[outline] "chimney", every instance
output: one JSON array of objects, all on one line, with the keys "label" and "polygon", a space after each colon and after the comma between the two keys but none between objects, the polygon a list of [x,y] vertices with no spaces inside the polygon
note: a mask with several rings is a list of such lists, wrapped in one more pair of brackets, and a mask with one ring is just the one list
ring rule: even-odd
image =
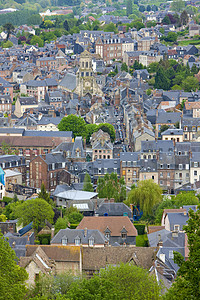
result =
[{"label": "chimney", "polygon": [[55,232],[55,228],[53,226],[51,229],[51,240],[54,236]]},{"label": "chimney", "polygon": [[187,216],[187,211],[185,210],[184,212],[184,216]]},{"label": "chimney", "polygon": [[15,240],[12,244],[12,248],[15,248],[16,243]]},{"label": "chimney", "polygon": [[87,235],[87,228],[85,228],[84,231],[84,237],[88,236]]},{"label": "chimney", "polygon": [[163,247],[163,241],[161,240],[160,239],[157,245],[160,249],[161,248]]}]

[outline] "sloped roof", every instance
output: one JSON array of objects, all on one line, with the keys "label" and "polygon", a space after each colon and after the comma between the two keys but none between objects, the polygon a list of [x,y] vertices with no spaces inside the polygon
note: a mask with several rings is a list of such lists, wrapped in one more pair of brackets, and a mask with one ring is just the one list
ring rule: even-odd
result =
[{"label": "sloped roof", "polygon": [[124,227],[125,228],[127,232],[127,236],[137,236],[137,231],[135,227],[128,217],[126,216],[113,216],[109,217],[109,216],[104,217],[98,216],[100,217],[84,217],[78,226],[77,229],[82,229],[86,228],[91,229],[97,229],[103,233],[104,234],[107,227],[110,231],[110,235],[113,236],[121,236],[121,231]]},{"label": "sloped roof", "polygon": [[[67,200],[88,200],[93,198],[99,194],[97,193],[84,191],[72,190],[67,190],[69,191],[64,191],[59,193],[56,195],[54,196],[61,198],[63,198]],[[94,227],[93,229],[95,229]]]}]

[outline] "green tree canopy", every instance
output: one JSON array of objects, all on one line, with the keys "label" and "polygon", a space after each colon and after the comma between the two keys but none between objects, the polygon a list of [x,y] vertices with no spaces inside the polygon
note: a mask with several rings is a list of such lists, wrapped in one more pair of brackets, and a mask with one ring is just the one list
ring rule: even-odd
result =
[{"label": "green tree canopy", "polygon": [[68,227],[68,220],[67,218],[63,218],[59,217],[56,222],[55,225],[55,234],[56,234],[60,231],[58,230],[65,229]]},{"label": "green tree canopy", "polygon": [[188,76],[185,80],[183,80],[182,84],[182,88],[183,88],[185,92],[189,92],[194,91],[195,93],[196,89],[199,89],[199,83],[197,78],[192,76]]},{"label": "green tree canopy", "polygon": [[19,223],[23,223],[24,226],[30,224],[28,223],[33,222],[33,227],[35,231],[36,235],[38,232],[39,226],[44,226],[45,224],[45,220],[47,220],[52,223],[53,221],[54,213],[52,208],[44,199],[36,198],[37,199],[32,199],[24,201],[21,205],[16,206],[16,210],[15,213],[18,219]]},{"label": "green tree canopy", "polygon": [[128,16],[132,14],[133,8],[132,4],[132,0],[127,0],[126,3],[126,15]]},{"label": "green tree canopy", "polygon": [[125,200],[126,196],[126,190],[124,178],[122,177],[118,180],[117,174],[115,173],[113,173],[109,174],[105,174],[104,177],[98,177],[97,188],[99,198],[105,198],[109,199],[114,198],[116,202]]},{"label": "green tree canopy", "polygon": [[85,175],[83,187],[83,191],[87,191],[92,192],[94,191],[93,186],[91,182],[91,179],[89,174],[87,172]]},{"label": "green tree canopy", "polygon": [[31,39],[30,44],[33,45],[39,45],[37,46],[42,47],[44,45],[44,41],[38,36],[34,35]]},{"label": "green tree canopy", "polygon": [[86,126],[86,124],[83,118],[79,116],[78,117],[74,115],[69,115],[66,117],[64,117],[58,125],[58,129],[61,131],[72,131],[74,135],[74,137],[79,136],[86,137],[87,133]]},{"label": "green tree canopy", "polygon": [[53,206],[54,205],[53,201],[50,197],[50,193],[49,193],[46,191],[44,183],[42,183],[41,186],[41,190],[38,194],[38,198],[44,199],[46,202]]},{"label": "green tree canopy", "polygon": [[128,195],[128,199],[124,202],[128,205],[132,204],[139,205],[145,217],[146,216],[152,213],[152,210],[154,206],[162,201],[162,190],[159,186],[158,184],[154,183],[154,181],[152,180],[144,180],[138,182],[138,186],[134,189],[131,190]]},{"label": "green tree canopy", "polygon": [[87,124],[86,127],[87,134],[86,137],[86,142],[89,143],[90,142],[90,138],[93,133],[97,131],[98,131],[98,125],[94,124]]},{"label": "green tree canopy", "polygon": [[185,2],[182,0],[173,0],[172,4],[171,5],[171,9],[176,12],[181,12],[185,7]]},{"label": "green tree canopy", "polygon": [[25,270],[25,269],[19,267],[16,262],[17,258],[14,251],[9,245],[8,241],[4,238],[2,234],[0,232],[0,300],[8,300],[6,299],[15,300],[19,300],[24,299],[26,292],[25,280],[28,279],[28,275]]},{"label": "green tree canopy", "polygon": [[128,71],[128,67],[126,63],[122,63],[121,67],[121,71],[129,72]]},{"label": "green tree canopy", "polygon": [[127,300],[135,299],[140,300],[149,299],[154,300],[161,299],[160,293],[160,289],[156,280],[153,276],[149,275],[148,271],[133,265],[127,264],[121,264],[116,266],[109,266],[105,268],[107,269],[102,269],[98,275],[94,275],[90,280],[84,279],[82,281],[78,281],[72,284],[67,295],[71,300],[81,299],[86,300],[86,299],[95,300],[99,299],[104,300],[129,299]]}]

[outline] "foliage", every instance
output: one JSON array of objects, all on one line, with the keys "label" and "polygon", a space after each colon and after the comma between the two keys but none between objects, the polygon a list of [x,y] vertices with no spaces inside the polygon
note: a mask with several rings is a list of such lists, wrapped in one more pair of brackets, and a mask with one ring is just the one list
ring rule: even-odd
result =
[{"label": "foliage", "polygon": [[[7,36],[6,39],[8,40],[11,33],[14,32],[14,28],[15,29],[12,23],[7,23],[3,25],[3,31],[7,32]],[[4,48],[6,48],[5,46]]]},{"label": "foliage", "polygon": [[23,223],[24,226],[30,224],[28,223],[33,222],[33,230],[34,228],[36,235],[38,232],[39,226],[44,226],[45,224],[45,220],[48,220],[49,222],[53,222],[54,213],[52,207],[43,199],[37,198],[35,199],[31,199],[24,202],[16,207],[16,212],[15,212],[18,219],[19,223]]},{"label": "foliage", "polygon": [[115,25],[111,22],[111,23],[108,24],[104,26],[104,31],[107,32],[112,32],[117,33],[118,31],[118,30]]},{"label": "foliage", "polygon": [[51,238],[51,234],[40,234],[39,236],[38,234],[38,239],[40,243],[40,245],[50,245]]},{"label": "foliage", "polygon": [[133,7],[132,6],[132,0],[127,0],[126,5],[126,15],[128,16],[132,14]]},{"label": "foliage", "polygon": [[83,187],[83,191],[94,192],[93,185],[92,185],[90,176],[87,172],[85,175]]},{"label": "foliage", "polygon": [[71,223],[74,224],[79,224],[83,218],[83,214],[78,211],[77,212],[73,212],[71,213],[67,216],[70,223],[71,225]]},{"label": "foliage", "polygon": [[169,130],[169,126],[167,125],[161,125],[160,129],[160,133],[161,133],[167,130],[168,128]]},{"label": "foliage", "polygon": [[37,279],[36,285],[29,290],[29,294],[28,296],[32,298],[30,299],[46,300],[53,299],[57,299],[62,300],[60,299],[65,299],[68,300],[64,297],[62,298],[61,295],[65,295],[68,291],[70,287],[73,282],[78,280],[79,279],[78,275],[76,278],[71,272],[64,272],[66,273],[56,274],[56,276],[52,275],[43,275],[45,274],[40,275],[38,281]]},{"label": "foliage", "polygon": [[129,72],[128,71],[128,67],[126,63],[122,63],[121,67],[121,71]]},{"label": "foliage", "polygon": [[87,132],[86,139],[86,143],[89,144],[90,140],[90,138],[94,132],[98,131],[98,125],[94,124],[87,124],[86,127]]},{"label": "foliage", "polygon": [[156,73],[155,78],[155,88],[157,89],[161,89],[168,90],[170,86],[170,81],[167,77],[166,70],[161,66],[160,65]]},{"label": "foliage", "polygon": [[138,235],[144,235],[145,233],[145,224],[142,224],[134,223],[135,228],[137,229]]},{"label": "foliage", "polygon": [[50,193],[49,193],[46,191],[44,183],[42,183],[41,186],[41,190],[38,194],[38,198],[43,199],[52,206],[54,206],[54,202],[53,201],[50,197]]},{"label": "foliage", "polygon": [[125,202],[125,204],[130,205],[130,204],[139,205],[141,210],[143,211],[144,216],[145,216],[151,213],[153,208],[156,204],[161,202],[162,198],[162,189],[152,180],[143,180],[145,181],[140,181],[138,182],[138,186],[134,189],[131,190],[128,195],[128,199]]},{"label": "foliage", "polygon": [[14,251],[9,245],[8,241],[4,238],[2,234],[0,232],[0,300],[11,299],[19,300],[24,299],[26,292],[25,280],[29,277],[25,270],[19,267],[16,262],[17,258]]},{"label": "foliage", "polygon": [[94,275],[90,280],[84,279],[81,281],[74,282],[71,286],[67,295],[69,299],[74,300],[83,299],[92,300],[103,299],[101,300],[130,299],[135,299],[140,300],[145,299],[149,299],[153,300],[160,299],[160,294],[159,296],[160,289],[158,285],[154,276],[149,275],[148,271],[133,265],[127,264],[122,264],[115,266],[109,266],[104,269],[102,269],[98,275]]},{"label": "foliage", "polygon": [[178,12],[182,11],[185,7],[185,2],[182,0],[173,0],[172,5],[171,3],[171,7],[172,11]]},{"label": "foliage", "polygon": [[136,247],[147,247],[149,246],[147,234],[143,234],[145,235],[140,235],[136,236]]},{"label": "foliage", "polygon": [[9,41],[2,42],[1,44],[2,48],[10,48],[14,45],[13,44],[12,42],[8,40]]},{"label": "foliage", "polygon": [[180,19],[181,26],[182,25],[187,25],[187,24],[189,20],[188,14],[187,13],[185,9],[181,14]]},{"label": "foliage", "polygon": [[55,225],[55,234],[56,234],[58,233],[60,229],[66,229],[68,226],[68,219],[66,217],[64,218],[59,217],[56,222]]},{"label": "foliage", "polygon": [[146,90],[146,93],[149,97],[151,94],[151,89],[150,88]]},{"label": "foliage", "polygon": [[38,47],[43,47],[44,43],[44,42],[41,38],[41,37],[36,36],[35,34],[31,39],[30,44],[33,45],[38,45]]},{"label": "foliage", "polygon": [[86,124],[83,118],[79,116],[78,117],[74,115],[69,115],[66,117],[64,117],[58,125],[58,129],[61,131],[72,131],[74,135],[74,137],[79,136],[86,137],[87,132],[86,128]]},{"label": "foliage", "polygon": [[184,226],[184,229],[187,235],[188,241],[189,254],[189,258],[186,260],[182,257],[180,253],[174,253],[174,260],[178,265],[180,267],[177,274],[178,275],[175,281],[172,286],[168,291],[164,298],[166,300],[196,299],[200,299],[200,291],[199,287],[200,277],[199,258],[200,238],[200,210],[198,209],[196,213],[190,209],[189,214],[189,219],[187,222],[187,226]]},{"label": "foliage", "polygon": [[195,93],[196,89],[200,88],[199,87],[199,83],[197,78],[195,77],[189,76],[184,80],[183,80],[182,84],[182,88],[183,88],[185,92],[189,92],[194,91]]},{"label": "foliage", "polygon": [[6,215],[2,214],[0,214],[0,222],[6,222],[7,218]]},{"label": "foliage", "polygon": [[147,28],[155,27],[157,23],[155,22],[157,21],[147,21],[146,24]]},{"label": "foliage", "polygon": [[116,173],[113,173],[109,174],[105,174],[104,177],[99,177],[97,183],[98,198],[105,198],[109,199],[114,198],[116,202],[125,200],[126,196],[126,190],[124,178],[122,176],[119,180]]}]

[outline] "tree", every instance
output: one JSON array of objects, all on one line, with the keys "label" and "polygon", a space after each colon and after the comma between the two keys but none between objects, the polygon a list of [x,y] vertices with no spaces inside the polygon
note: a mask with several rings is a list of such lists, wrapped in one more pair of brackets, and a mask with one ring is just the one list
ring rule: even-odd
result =
[{"label": "tree", "polygon": [[147,4],[146,11],[151,11],[151,7],[152,6],[148,5]]},{"label": "tree", "polygon": [[167,78],[166,73],[163,67],[161,66],[160,65],[156,73],[155,80],[155,88],[160,89],[168,90],[170,87],[170,80]]},{"label": "tree", "polygon": [[66,117],[64,117],[58,125],[58,129],[61,131],[72,131],[74,136],[74,137],[79,136],[86,137],[87,133],[86,126],[86,124],[83,118],[79,116],[78,117],[74,115],[69,115]]},{"label": "tree", "polygon": [[86,143],[89,144],[90,140],[90,138],[94,132],[98,131],[98,126],[95,124],[87,124],[86,127],[86,133],[87,131],[86,138]]},{"label": "tree", "polygon": [[184,81],[183,79],[182,86],[185,92],[197,91],[195,90],[199,88],[199,83],[197,78],[196,77],[188,76]]},{"label": "tree", "polygon": [[180,19],[181,26],[182,25],[187,25],[187,24],[189,20],[188,14],[187,13],[185,9],[181,14]]},{"label": "tree", "polygon": [[183,10],[185,6],[185,2],[182,0],[173,0],[172,5],[171,3],[171,7],[172,11],[179,12]]},{"label": "tree", "polygon": [[7,23],[3,25],[3,31],[7,32],[7,38],[6,39],[8,40],[11,33],[13,33],[13,32],[15,29],[12,23]]},{"label": "tree", "polygon": [[167,130],[168,128],[169,130],[169,126],[167,125],[161,125],[160,129],[160,133],[161,133]]},{"label": "tree", "polygon": [[17,264],[17,258],[13,249],[10,247],[8,242],[0,232],[0,292],[0,298],[1,300],[12,299],[19,300],[24,299],[26,292],[26,288],[25,281],[28,277],[28,275],[25,270],[26,269],[20,268]]},{"label": "tree", "polygon": [[44,183],[42,183],[41,186],[41,190],[38,194],[38,198],[43,199],[48,203],[51,205],[52,205],[54,204],[52,199],[50,198],[50,194],[46,191]]},{"label": "tree", "polygon": [[68,220],[67,218],[63,218],[59,217],[56,222],[55,225],[55,234],[56,234],[62,229],[66,229],[68,226]]},{"label": "tree", "polygon": [[115,130],[113,125],[108,123],[102,123],[98,125],[98,130],[100,129],[105,132],[106,132],[110,135],[111,141],[112,142],[116,141],[115,140],[115,136],[116,138],[115,134]]},{"label": "tree", "polygon": [[159,286],[154,276],[151,276],[148,271],[133,265],[129,264],[121,264],[114,266],[108,266],[104,269],[101,269],[99,274],[95,274],[91,279],[84,279],[81,281],[77,281],[72,284],[67,294],[68,298],[73,300],[80,299],[100,299],[104,300],[127,299],[135,299],[139,300],[148,299],[154,300],[161,299]]},{"label": "tree", "polygon": [[114,23],[113,24],[112,22],[104,26],[104,31],[107,32],[112,32],[117,33],[118,31]]},{"label": "tree", "polygon": [[132,0],[127,0],[126,5],[126,15],[128,16],[132,14],[133,7],[132,6]]},{"label": "tree", "polygon": [[67,31],[71,30],[70,29],[69,25],[67,20],[65,20],[63,24],[64,29]]},{"label": "tree", "polygon": [[157,21],[147,21],[146,24],[147,29],[148,28],[155,27],[157,23],[155,22]]},{"label": "tree", "polygon": [[7,42],[2,42],[1,45],[3,48],[11,48],[13,45],[14,44],[10,41],[5,41]]},{"label": "tree", "polygon": [[168,25],[172,23],[171,22],[170,19],[168,15],[167,15],[163,18],[162,22],[164,25]]},{"label": "tree", "polygon": [[139,7],[139,11],[142,12],[146,11],[145,10],[145,6],[144,5],[140,5]]},{"label": "tree", "polygon": [[36,235],[37,235],[39,227],[41,226],[41,227],[45,225],[45,220],[49,221],[50,223],[53,222],[54,213],[52,207],[43,199],[37,198],[35,199],[31,199],[24,202],[16,207],[16,212],[15,212],[20,224],[27,225],[32,222],[33,222],[33,228],[35,231]]},{"label": "tree", "polygon": [[198,209],[196,213],[190,209],[189,214],[189,219],[187,222],[187,226],[184,226],[184,229],[187,235],[189,252],[189,257],[185,262],[185,260],[180,253],[174,253],[174,262],[178,264],[179,268],[176,279],[172,286],[168,291],[164,298],[166,300],[200,299],[200,291],[199,287],[200,277],[199,256],[200,242],[200,210]]},{"label": "tree", "polygon": [[89,174],[87,172],[85,175],[83,187],[83,191],[87,191],[92,192],[94,191],[93,186],[91,182],[91,179]]},{"label": "tree", "polygon": [[35,36],[32,37],[30,43],[32,45],[38,45],[38,47],[43,47],[44,43],[44,41],[39,37],[35,35]]},{"label": "tree", "polygon": [[126,63],[122,63],[121,67],[121,71],[129,72],[128,71],[128,67]]},{"label": "tree", "polygon": [[176,208],[177,208],[183,207],[183,205],[199,205],[199,199],[196,197],[194,192],[182,192],[180,193],[175,197],[174,202],[175,200],[174,204]]},{"label": "tree", "polygon": [[126,196],[126,191],[124,178],[122,177],[118,180],[117,174],[116,173],[112,173],[110,174],[105,174],[104,177],[99,177],[97,183],[97,189],[99,198],[105,198],[109,199],[114,198],[116,202],[125,200]]},{"label": "tree", "polygon": [[170,31],[165,39],[165,41],[170,42],[176,42],[177,40],[177,34],[174,32],[172,32]]},{"label": "tree", "polygon": [[139,181],[138,186],[134,189],[129,192],[127,201],[124,202],[128,205],[132,204],[139,205],[141,210],[143,211],[144,216],[146,216],[151,213],[154,205],[160,203],[162,199],[162,189],[152,180],[146,180],[142,181]]}]

